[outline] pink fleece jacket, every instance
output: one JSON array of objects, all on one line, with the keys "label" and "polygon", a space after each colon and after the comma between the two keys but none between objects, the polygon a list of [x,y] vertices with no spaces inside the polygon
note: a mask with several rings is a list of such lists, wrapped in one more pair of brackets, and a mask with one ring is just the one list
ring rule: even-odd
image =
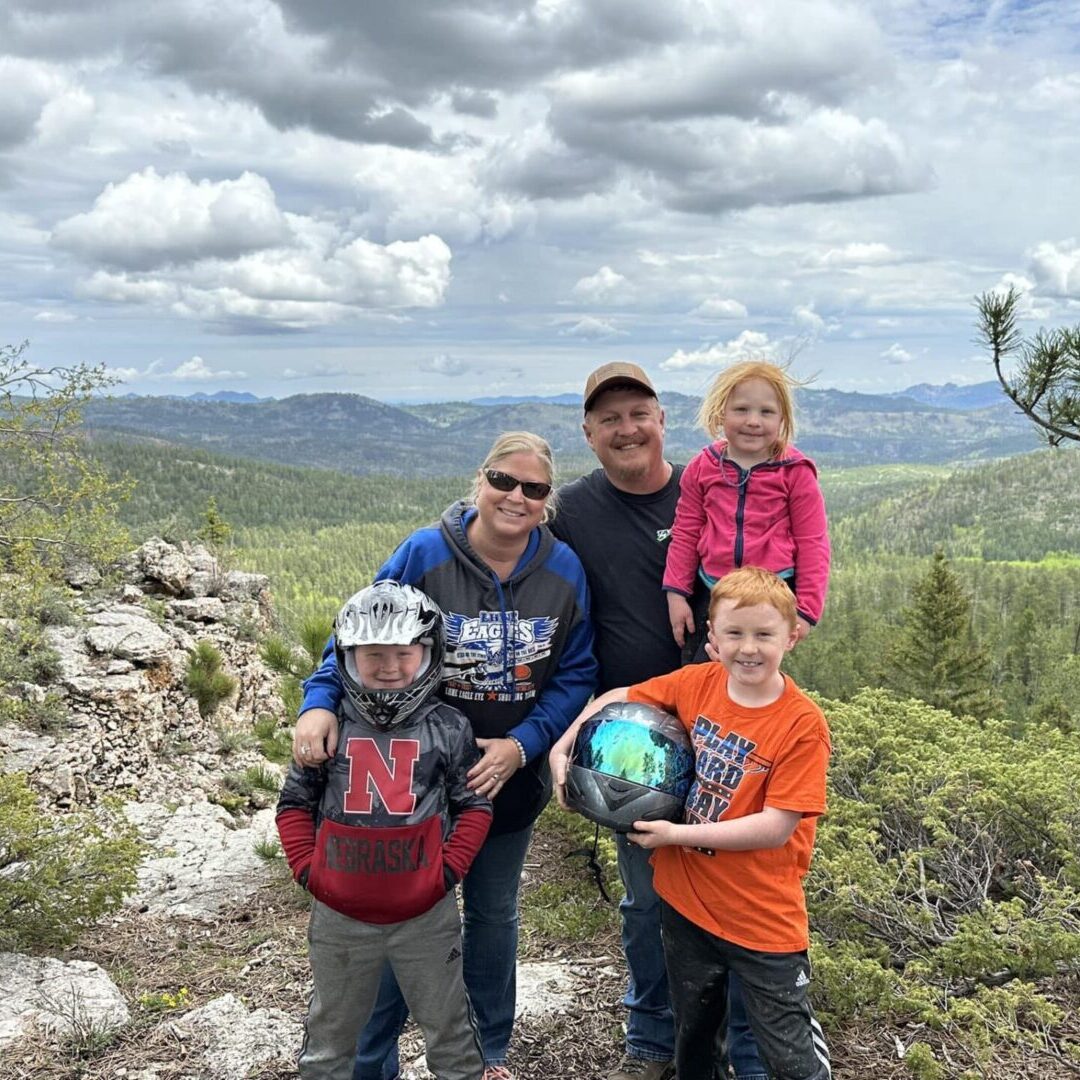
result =
[{"label": "pink fleece jacket", "polygon": [[721,439],[698,453],[684,469],[663,583],[663,589],[691,596],[699,565],[714,580],[743,565],[759,566],[777,572],[793,569],[798,614],[814,625],[822,617],[831,560],[824,501],[813,461],[791,446],[783,457],[744,469],[723,455],[727,443]]}]

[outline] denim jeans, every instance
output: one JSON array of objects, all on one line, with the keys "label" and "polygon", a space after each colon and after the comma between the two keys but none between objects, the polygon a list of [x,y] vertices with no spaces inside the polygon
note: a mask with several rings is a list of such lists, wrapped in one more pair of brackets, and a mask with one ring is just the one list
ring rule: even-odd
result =
[{"label": "denim jeans", "polygon": [[[661,935],[661,902],[653,887],[652,868],[649,862],[650,852],[629,841],[624,834],[615,834],[618,864],[626,896],[620,904],[623,948],[629,974],[627,991],[622,1003],[629,1009],[626,1038],[626,1051],[629,1056],[650,1060],[670,1060],[674,1053],[674,1028]],[[739,1080],[764,1080],[767,1074],[759,1056],[746,1014],[738,978],[732,973],[729,985],[729,1018],[727,1032],[726,1056]]]},{"label": "denim jeans", "polygon": [[[513,1025],[516,1002],[516,960],[519,923],[517,905],[520,878],[532,830],[532,825],[517,832],[488,836],[462,884],[464,980],[476,1018],[486,1065],[505,1063]],[[389,967],[384,970],[375,1009],[358,1041],[353,1080],[393,1080],[399,1072],[398,1040],[409,1013]]]}]

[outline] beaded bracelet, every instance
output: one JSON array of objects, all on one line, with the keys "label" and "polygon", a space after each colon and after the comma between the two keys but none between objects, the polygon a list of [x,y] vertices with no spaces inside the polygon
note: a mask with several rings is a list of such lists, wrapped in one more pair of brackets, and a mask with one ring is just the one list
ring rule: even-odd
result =
[{"label": "beaded bracelet", "polygon": [[526,752],[524,747],[520,740],[513,736],[507,736],[508,739],[516,745],[520,755],[520,766],[525,767],[528,761]]}]

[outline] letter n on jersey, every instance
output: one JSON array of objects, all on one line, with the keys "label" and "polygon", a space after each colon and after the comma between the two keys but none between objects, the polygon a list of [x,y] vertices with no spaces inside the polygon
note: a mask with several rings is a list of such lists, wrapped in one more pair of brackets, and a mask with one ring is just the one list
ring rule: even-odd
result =
[{"label": "letter n on jersey", "polygon": [[367,814],[371,812],[376,792],[387,812],[397,815],[408,815],[414,811],[417,801],[413,786],[414,772],[420,753],[420,745],[417,740],[403,739],[392,739],[389,748],[389,762],[383,755],[375,740],[368,738],[350,738],[344,751],[350,763],[349,786],[345,794],[343,810],[347,813]]}]

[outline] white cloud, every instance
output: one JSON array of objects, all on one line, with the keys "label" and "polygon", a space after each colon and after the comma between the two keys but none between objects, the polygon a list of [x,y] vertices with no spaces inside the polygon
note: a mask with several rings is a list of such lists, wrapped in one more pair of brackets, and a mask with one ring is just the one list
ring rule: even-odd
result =
[{"label": "white cloud", "polygon": [[65,92],[65,79],[49,65],[11,56],[0,55],[0,150],[11,149],[29,141],[36,133],[37,127],[50,101]]},{"label": "white cloud", "polygon": [[194,182],[184,173],[161,176],[150,166],[116,184],[109,184],[96,200],[91,211],[60,221],[53,234],[53,244],[90,262],[98,262],[128,270],[143,270],[211,258],[230,259],[252,251],[291,244],[293,236],[285,217],[278,208],[271,187],[264,177],[246,171],[236,180]]},{"label": "white cloud", "polygon": [[170,370],[163,370],[163,361],[159,359],[152,361],[143,370],[133,367],[106,367],[106,374],[125,382],[140,380],[178,381],[179,382],[203,382],[229,379],[234,381],[248,378],[246,371],[212,370],[201,356],[195,355]]},{"label": "white cloud", "polygon": [[36,322],[59,324],[77,321],[78,316],[70,312],[52,309],[47,309],[37,312],[32,318]]},{"label": "white cloud", "polygon": [[897,343],[894,343],[879,355],[889,364],[894,365],[905,365],[911,362],[913,358],[912,354]]},{"label": "white cloud", "polygon": [[195,356],[180,364],[168,374],[161,376],[178,381],[188,381],[201,382],[228,379],[246,379],[248,375],[244,371],[212,370],[200,356]]},{"label": "white cloud", "polygon": [[718,297],[713,297],[705,300],[689,313],[698,317],[714,319],[742,319],[748,317],[748,310],[746,306],[737,300]]},{"label": "white cloud", "polygon": [[596,340],[624,334],[611,320],[585,316],[578,320],[570,326],[560,330],[560,334],[590,340]]},{"label": "white cloud", "polygon": [[736,338],[724,343],[718,343],[703,349],[688,352],[680,349],[659,364],[660,368],[666,371],[676,371],[694,368],[719,369],[737,361],[752,359],[776,360],[783,343],[770,340],[766,333],[744,329]]},{"label": "white cloud", "polygon": [[457,377],[463,375],[470,370],[468,364],[461,359],[447,354],[438,354],[421,361],[420,366],[421,370],[428,373],[452,377]]},{"label": "white cloud", "polygon": [[852,242],[837,248],[831,248],[823,253],[814,253],[807,257],[808,264],[823,267],[843,268],[873,265],[884,265],[898,261],[902,257],[887,244],[874,242],[866,243]]},{"label": "white cloud", "polygon": [[436,234],[382,244],[343,232],[339,224],[281,212],[266,179],[248,172],[235,181],[195,183],[181,173],[160,178],[151,168],[105,190],[90,212],[63,221],[54,232],[53,244],[105,264],[79,283],[80,295],[109,302],[145,305],[179,316],[213,322],[235,320],[304,329],[339,321],[358,311],[439,306],[449,285],[451,251]]},{"label": "white cloud", "polygon": [[792,317],[797,327],[806,333],[816,337],[826,332],[826,322],[814,309],[814,303],[804,305],[798,305],[792,311]]},{"label": "white cloud", "polygon": [[112,367],[106,366],[105,373],[108,378],[114,379],[120,384],[133,381],[145,374],[136,368],[130,367]]},{"label": "white cloud", "polygon": [[581,278],[573,286],[572,293],[575,297],[594,303],[610,302],[625,294],[627,279],[605,264],[595,274]]},{"label": "white cloud", "polygon": [[315,364],[302,370],[287,368],[282,371],[281,375],[283,379],[291,381],[304,379],[337,378],[349,375],[349,371],[344,367],[326,364]]},{"label": "white cloud", "polygon": [[1080,245],[1073,238],[1058,243],[1044,242],[1037,245],[1029,254],[1029,268],[1035,283],[1035,289],[1042,294],[1065,298],[1080,298]]}]

